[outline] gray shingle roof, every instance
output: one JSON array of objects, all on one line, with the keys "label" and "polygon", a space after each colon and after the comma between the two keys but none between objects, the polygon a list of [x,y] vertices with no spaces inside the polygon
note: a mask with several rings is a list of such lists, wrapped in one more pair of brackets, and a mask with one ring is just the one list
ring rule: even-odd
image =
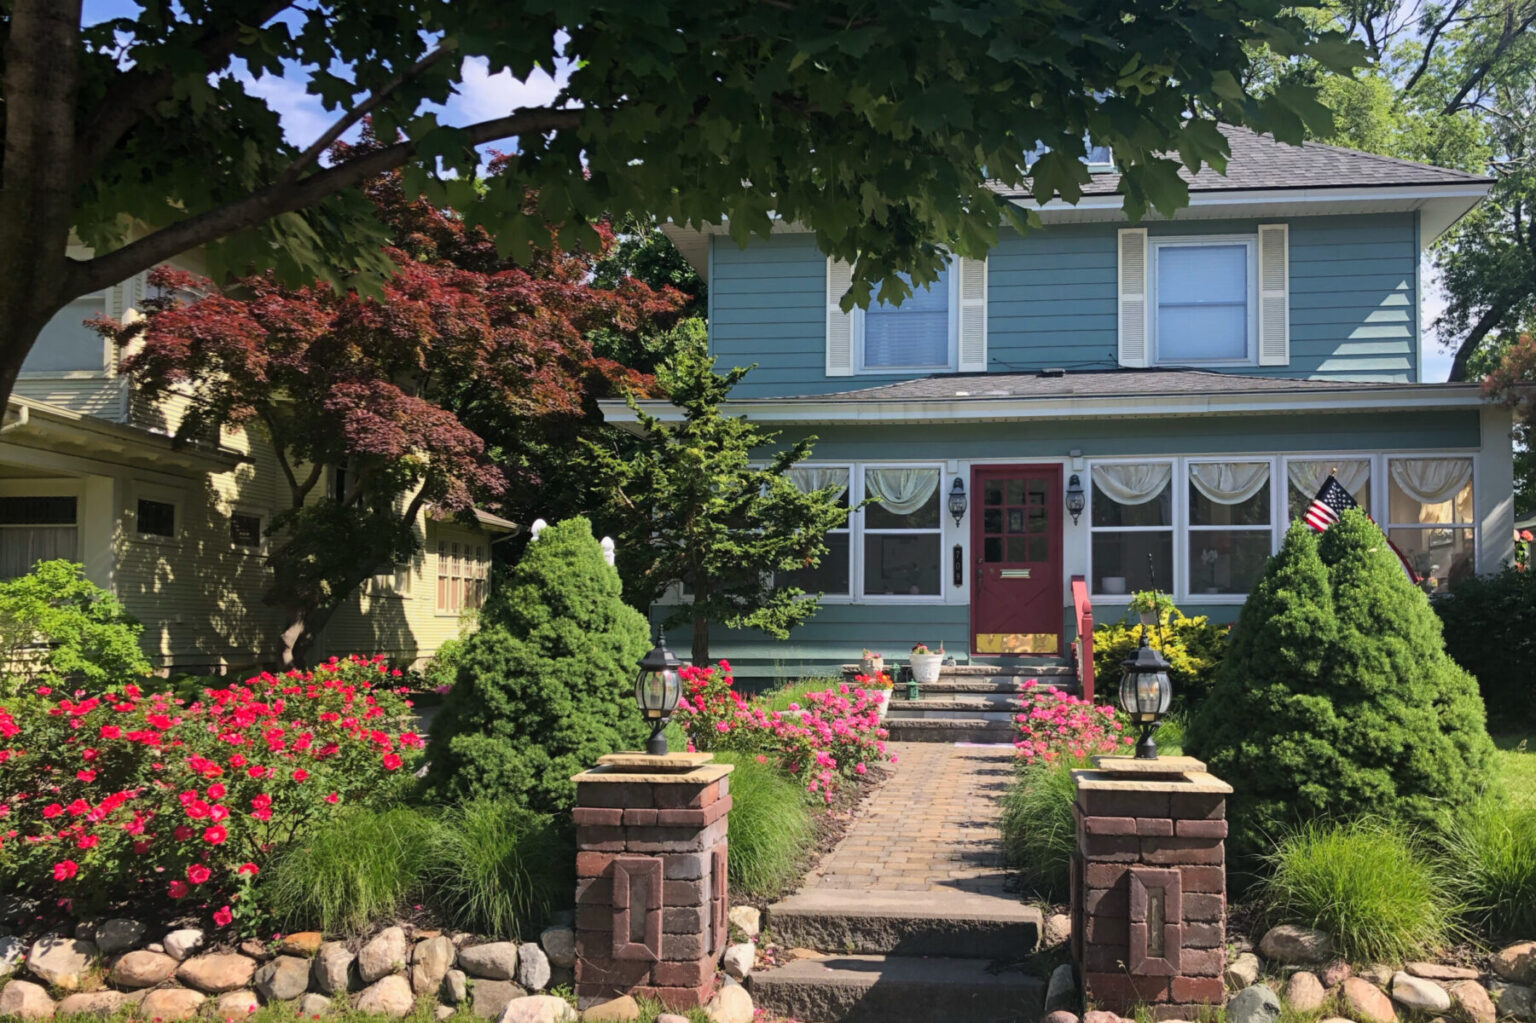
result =
[{"label": "gray shingle roof", "polygon": [[[1330,380],[1312,380],[1183,369],[1115,369],[1043,375],[1039,372],[1010,374],[944,374],[855,390],[772,400],[776,401],[855,401],[888,402],[954,399],[1095,397],[1220,394],[1306,393],[1387,389],[1399,389],[1407,385],[1401,383]],[[1449,385],[1475,389],[1475,385]]]},{"label": "gray shingle roof", "polygon": [[[1313,142],[1293,146],[1240,127],[1220,126],[1232,152],[1224,176],[1207,166],[1194,176],[1181,166],[1179,173],[1194,193],[1259,189],[1291,189],[1333,187],[1399,186],[1487,183],[1491,179],[1475,174]],[[1090,183],[1084,187],[1084,195],[1113,195],[1119,192],[1119,175],[1114,173],[1094,174]],[[1000,184],[998,191],[1007,196],[1023,196],[1029,193]]]}]

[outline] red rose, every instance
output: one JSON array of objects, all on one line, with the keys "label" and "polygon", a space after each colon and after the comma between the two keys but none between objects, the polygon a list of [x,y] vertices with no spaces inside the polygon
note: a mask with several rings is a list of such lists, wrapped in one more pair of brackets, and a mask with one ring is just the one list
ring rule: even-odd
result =
[{"label": "red rose", "polygon": [[212,801],[216,801],[222,798],[226,793],[226,787],[220,783],[216,783],[207,787],[206,794],[207,798]]},{"label": "red rose", "polygon": [[204,841],[210,844],[221,844],[227,839],[227,830],[221,825],[216,824],[206,829],[203,834]]},{"label": "red rose", "polygon": [[189,890],[186,882],[179,880],[171,880],[168,885],[168,893],[171,898],[176,899],[180,899],[186,896]]},{"label": "red rose", "polygon": [[386,770],[393,771],[399,768],[403,764],[400,756],[394,753],[387,753],[382,759],[383,766]]},{"label": "red rose", "polygon": [[174,829],[173,835],[177,841],[185,841],[191,838],[194,830],[188,825],[180,825]]},{"label": "red rose", "polygon": [[259,872],[259,868],[254,863],[248,862],[237,868],[236,873],[242,875],[255,875]]},{"label": "red rose", "polygon": [[54,803],[45,807],[42,812],[42,816],[49,819],[60,816],[64,812],[64,808],[59,803]]},{"label": "red rose", "polygon": [[93,834],[83,835],[78,838],[76,843],[78,848],[85,849],[94,848],[99,842],[99,837]]},{"label": "red rose", "polygon": [[211,876],[211,871],[206,865],[200,864],[190,864],[187,869],[187,879],[193,884],[200,884],[206,882]]},{"label": "red rose", "polygon": [[338,802],[340,796],[335,792],[331,792],[323,799],[330,804],[334,804]]},{"label": "red rose", "polygon": [[63,881],[75,877],[78,872],[78,863],[67,859],[55,864],[52,872],[54,880],[59,881]]},{"label": "red rose", "polygon": [[294,781],[300,783],[304,782],[309,776],[308,772],[301,768],[293,771],[291,776]]},{"label": "red rose", "polygon": [[221,927],[227,926],[233,921],[233,915],[229,907],[226,905],[214,912],[213,919],[216,924]]}]

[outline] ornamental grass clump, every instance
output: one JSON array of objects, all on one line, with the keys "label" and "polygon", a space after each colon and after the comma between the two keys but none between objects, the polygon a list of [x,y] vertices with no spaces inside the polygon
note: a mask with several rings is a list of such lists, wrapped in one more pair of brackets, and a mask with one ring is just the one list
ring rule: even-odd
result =
[{"label": "ornamental grass clump", "polygon": [[1022,708],[1014,718],[1019,737],[1014,740],[1017,755],[1024,764],[1052,763],[1065,756],[1079,760],[1095,754],[1110,754],[1130,746],[1134,740],[1123,733],[1124,724],[1115,708],[1106,704],[1100,705],[1053,688],[1039,686],[1037,680],[1030,679],[1021,684]]},{"label": "ornamental grass clump", "polygon": [[1409,582],[1379,528],[1362,513],[1352,509],[1321,536],[1299,522],[1293,526],[1244,605],[1209,699],[1192,711],[1185,748],[1235,788],[1228,805],[1229,851],[1239,856],[1265,852],[1265,837],[1310,820],[1343,820],[1367,814],[1383,816],[1432,833],[1448,833],[1492,782],[1494,747],[1485,730],[1483,706],[1474,681],[1446,655],[1438,621],[1424,594]]},{"label": "ornamental grass clump", "polygon": [[1085,757],[1068,753],[1030,763],[1022,762],[1016,779],[1003,796],[1001,827],[1005,865],[1019,873],[1023,882],[1043,898],[1061,900],[1068,895],[1070,860],[1076,845],[1075,823],[1072,810],[1075,794],[1071,771],[1092,766]]},{"label": "ornamental grass clump", "polygon": [[553,909],[573,902],[575,848],[569,832],[563,831],[554,817],[525,810],[506,800],[476,800],[449,809],[441,816],[431,835],[423,878],[426,899],[456,928],[493,936],[533,938],[547,922]]},{"label": "ornamental grass clump", "polygon": [[798,878],[815,835],[811,812],[800,787],[773,766],[748,753],[716,752],[717,762],[735,765],[728,783],[732,802],[729,824],[728,873],[731,883],[752,896],[767,897],[777,895]]},{"label": "ornamental grass clump", "polygon": [[1458,903],[1446,874],[1402,827],[1378,818],[1365,818],[1340,824],[1308,823],[1284,834],[1265,860],[1268,871],[1256,891],[1267,917],[1274,923],[1296,923],[1321,929],[1332,937],[1337,951],[1352,962],[1397,962],[1430,955],[1457,936]]},{"label": "ornamental grass clump", "polygon": [[0,705],[0,760],[4,766],[7,831],[0,839],[0,890],[38,894],[82,912],[124,901],[173,901],[192,911],[212,910],[214,922],[225,926],[234,918],[230,906],[273,854],[325,825],[348,807],[381,805],[397,795],[421,754],[422,739],[408,729],[409,708],[383,658],[327,661],[312,672],[265,673],[229,687],[205,689],[194,702],[128,685],[94,696],[78,690],[62,696],[45,686]]},{"label": "ornamental grass clump", "polygon": [[782,710],[770,709],[759,700],[746,700],[735,691],[729,663],[722,660],[717,666],[685,666],[681,672],[685,690],[674,719],[687,731],[691,747],[698,750],[725,750],[759,755],[802,782],[806,792],[829,804],[840,782],[865,776],[870,764],[893,758],[886,751],[887,730],[880,725],[879,710],[888,693],[839,682],[821,690],[811,689],[788,701]]},{"label": "ornamental grass clump", "polygon": [[1443,842],[1447,876],[1454,878],[1455,889],[1465,905],[1467,921],[1480,932],[1498,940],[1520,940],[1536,934],[1536,806],[1511,807],[1503,801],[1486,797]]}]

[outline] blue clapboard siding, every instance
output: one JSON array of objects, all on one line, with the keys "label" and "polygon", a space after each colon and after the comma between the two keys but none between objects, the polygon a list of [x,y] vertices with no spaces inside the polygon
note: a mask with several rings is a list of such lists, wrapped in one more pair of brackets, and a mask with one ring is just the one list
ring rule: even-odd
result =
[{"label": "blue clapboard siding", "polygon": [[[1285,367],[1242,367],[1236,372],[1309,378],[1411,381],[1417,378],[1418,346],[1417,241],[1413,213],[1290,218],[1291,364]],[[1028,371],[1045,367],[1073,369],[1113,368],[1116,364],[1116,224],[1055,225],[1026,236],[1005,232],[989,256],[989,369],[993,372]],[[722,366],[759,365],[735,391],[740,397],[766,397],[836,392],[904,379],[904,375],[825,376],[825,261],[809,235],[785,234],[741,249],[727,239],[713,238],[710,343]],[[1149,223],[1152,235],[1253,234],[1257,220]]]}]

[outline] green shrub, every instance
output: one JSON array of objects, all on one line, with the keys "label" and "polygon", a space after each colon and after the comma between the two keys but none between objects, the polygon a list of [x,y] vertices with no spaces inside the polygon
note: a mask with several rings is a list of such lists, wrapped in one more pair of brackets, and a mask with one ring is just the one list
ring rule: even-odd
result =
[{"label": "green shrub", "polygon": [[[1207,616],[1186,616],[1166,598],[1159,597],[1160,625],[1151,629],[1148,641],[1168,659],[1176,706],[1190,708],[1203,701],[1209,692],[1226,650],[1227,628],[1210,622]],[[1103,692],[1112,693],[1123,672],[1122,662],[1134,654],[1144,629],[1139,620],[1121,620],[1096,627],[1094,631],[1094,673]]]},{"label": "green shrub", "polygon": [[508,801],[477,800],[446,811],[433,831],[423,880],[427,899],[442,912],[446,921],[455,928],[501,937],[534,937],[547,921],[553,908],[571,901],[574,878],[574,846],[552,818],[519,808]]},{"label": "green shrub", "polygon": [[330,933],[361,933],[376,923],[392,919],[409,908],[420,892],[438,822],[432,817],[414,808],[398,807],[381,811],[359,810],[344,814],[277,859],[267,870],[260,890],[275,921],[285,926],[320,929]]},{"label": "green shrub", "polygon": [[1259,885],[1258,894],[1267,917],[1274,923],[1289,922],[1315,927],[1331,935],[1339,952],[1353,962],[1397,962],[1430,954],[1456,936],[1457,903],[1442,872],[1401,829],[1381,819],[1365,818],[1342,824],[1308,823],[1284,835],[1266,861],[1270,870]]},{"label": "green shrub", "polygon": [[1076,796],[1070,771],[1091,766],[1088,760],[1064,756],[1051,763],[1037,763],[1020,770],[1015,781],[1003,796],[1001,828],[1005,865],[1021,874],[1022,880],[1042,897],[1058,900],[1067,898],[1069,883],[1069,867],[1076,840],[1072,805]]},{"label": "green shrub", "polygon": [[138,643],[143,626],[125,611],[115,597],[86,579],[83,566],[64,560],[39,561],[29,574],[0,582],[0,693],[11,694],[23,682],[42,682],[54,687],[65,683],[95,692],[142,678],[152,670]]},{"label": "green shrub", "polygon": [[1435,607],[1444,625],[1446,648],[1450,656],[1476,678],[1491,721],[1505,727],[1536,726],[1536,685],[1531,685],[1531,666],[1536,663],[1536,631],[1530,624],[1536,620],[1536,571],[1508,568],[1493,576],[1464,578],[1455,584],[1450,595],[1435,599]]},{"label": "green shrub", "polygon": [[1445,654],[1439,623],[1422,592],[1408,581],[1377,526],[1353,509],[1321,537],[1301,523],[1293,526],[1244,606],[1209,699],[1195,709],[1187,726],[1187,751],[1207,761],[1212,772],[1234,786],[1227,813],[1233,827],[1230,847],[1237,856],[1261,851],[1265,837],[1299,821],[1377,814],[1440,832],[1447,831],[1492,781],[1493,745],[1485,729],[1482,704],[1472,679]]},{"label": "green shrub", "polygon": [[444,800],[507,799],[544,813],[568,808],[575,798],[570,776],[592,765],[599,755],[640,746],[647,730],[633,703],[632,686],[638,662],[650,646],[645,618],[622,601],[618,574],[606,562],[585,518],[573,518],[546,528],[480,612],[480,628],[462,644],[457,678],[432,729],[428,783],[435,796]]},{"label": "green shrub", "polygon": [[1536,933],[1536,807],[1512,808],[1499,799],[1484,798],[1466,821],[1445,839],[1444,849],[1447,862],[1447,875],[1454,878],[1458,894],[1467,907],[1468,920],[1483,933],[1495,939],[1515,940]]},{"label": "green shrub", "polygon": [[728,873],[732,884],[753,895],[770,896],[778,894],[798,877],[806,855],[814,840],[813,816],[801,787],[771,765],[760,763],[751,755],[726,752],[715,753],[716,761],[736,765],[729,779],[732,807],[729,820]]}]

